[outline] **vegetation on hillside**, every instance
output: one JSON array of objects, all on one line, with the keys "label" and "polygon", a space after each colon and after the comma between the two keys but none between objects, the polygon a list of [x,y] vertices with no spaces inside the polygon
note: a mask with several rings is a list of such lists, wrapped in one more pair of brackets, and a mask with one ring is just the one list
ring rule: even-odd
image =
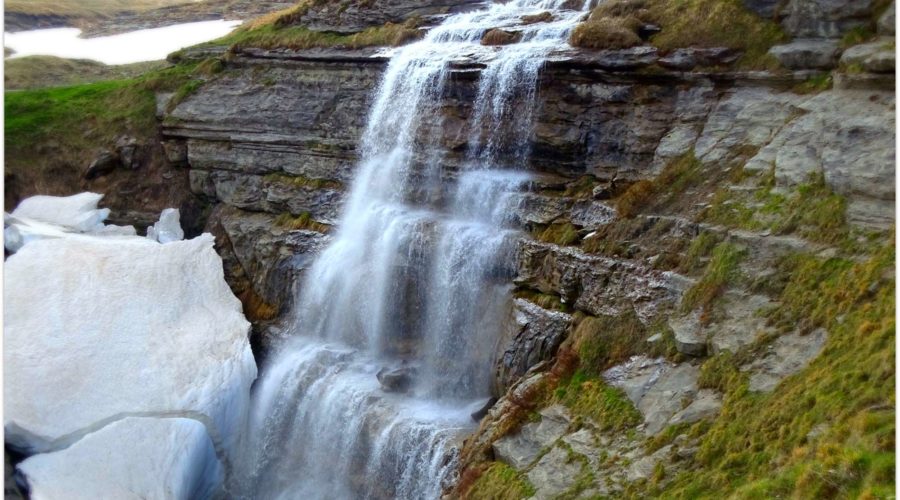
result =
[{"label": "vegetation on hillside", "polygon": [[293,7],[272,13],[244,24],[225,37],[213,41],[204,45],[226,45],[235,49],[251,47],[265,49],[286,48],[294,50],[337,47],[354,49],[375,46],[393,46],[400,45],[421,36],[421,32],[417,29],[418,21],[413,18],[402,24],[387,23],[382,26],[371,27],[355,34],[344,34],[322,31],[313,31],[302,24],[302,19],[309,9],[323,4],[325,0],[303,0]]},{"label": "vegetation on hillside", "polygon": [[168,63],[161,61],[144,62],[124,65],[107,65],[96,61],[77,59],[67,59],[50,56],[30,56],[21,58],[7,59],[4,64],[4,77],[6,90],[18,90],[50,87],[71,86],[102,81],[128,79],[135,78],[148,72],[166,67]]},{"label": "vegetation on hillside", "polygon": [[644,24],[658,25],[662,31],[650,37],[649,43],[666,53],[677,48],[692,47],[725,47],[743,52],[736,67],[747,69],[770,69],[777,66],[777,62],[767,54],[770,47],[786,39],[785,35],[775,22],[763,19],[748,11],[739,0],[611,0],[602,3],[592,11],[588,20],[577,27],[572,33],[571,42],[575,46],[598,49],[613,49],[630,47],[641,43],[637,30]]},{"label": "vegetation on hillside", "polygon": [[81,184],[83,173],[100,148],[111,147],[117,136],[128,135],[143,141],[155,141],[157,132],[155,92],[174,92],[196,83],[203,75],[197,73],[196,65],[183,65],[147,73],[137,78],[106,81],[74,86],[7,92],[5,96],[5,159],[6,197],[7,209],[16,204],[20,194],[69,194]]},{"label": "vegetation on hillside", "polygon": [[107,16],[123,12],[141,12],[171,6],[191,3],[191,0],[8,0],[3,4],[6,12],[35,15],[77,16],[81,17],[96,16]]}]

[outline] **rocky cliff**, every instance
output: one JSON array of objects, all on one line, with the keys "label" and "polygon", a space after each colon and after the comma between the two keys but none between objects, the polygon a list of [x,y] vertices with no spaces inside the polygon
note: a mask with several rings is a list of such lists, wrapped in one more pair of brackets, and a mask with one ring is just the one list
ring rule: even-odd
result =
[{"label": "rocky cliff", "polygon": [[[515,218],[522,230],[511,280],[514,295],[502,341],[495,347],[494,402],[462,449],[460,478],[445,495],[472,498],[566,498],[733,495],[740,497],[882,497],[893,488],[894,382],[893,263],[895,119],[892,4],[814,0],[760,1],[724,2],[778,26],[779,39],[764,51],[774,66],[741,67],[744,49],[701,42],[672,49],[639,39],[632,47],[577,49],[551,57],[539,76],[530,159],[517,167],[533,174],[528,189],[518,195]],[[305,269],[328,240],[351,180],[367,111],[387,58],[378,48],[324,47],[268,44],[186,51],[182,60],[213,58],[219,70],[188,92],[161,95],[163,144],[168,162],[188,168],[190,191],[212,209],[208,222],[226,266],[226,277],[254,324],[256,347],[266,347],[288,316]],[[449,8],[445,5],[414,6],[392,2],[346,3],[336,13],[317,2],[289,14],[290,22],[314,33],[356,33],[419,15],[418,23]],[[440,104],[444,176],[452,181],[462,160],[480,66],[461,54]],[[641,27],[666,34],[665,22]],[[685,2],[684,16],[704,3]]]},{"label": "rocky cliff", "polygon": [[[504,338],[496,350],[495,395],[499,398],[463,449],[461,480],[448,496],[561,498],[732,492],[745,496],[782,494],[844,496],[864,490],[878,497],[890,481],[884,460],[893,445],[880,438],[893,414],[893,325],[889,303],[893,296],[894,118],[892,23],[882,20],[867,42],[845,49],[851,34],[870,28],[877,5],[845,10],[824,2],[794,0],[784,5],[756,1],[746,6],[765,16],[777,15],[788,36],[769,52],[783,64],[776,71],[742,71],[728,66],[739,55],[725,48],[691,47],[665,52],[648,45],[616,50],[574,50],[548,61],[540,76],[531,158],[523,167],[535,176],[516,208],[523,231],[517,254],[514,300]],[[350,180],[368,104],[386,60],[369,50],[269,50],[246,48],[229,53],[225,71],[167,113],[163,125],[169,153],[190,165],[191,190],[216,206],[210,221],[226,261],[230,281],[257,319],[272,320],[287,315],[303,270],[328,237]],[[460,161],[479,67],[461,55],[442,103],[446,177],[452,178]],[[885,386],[853,397],[848,370]],[[854,469],[859,452],[877,457]]]}]

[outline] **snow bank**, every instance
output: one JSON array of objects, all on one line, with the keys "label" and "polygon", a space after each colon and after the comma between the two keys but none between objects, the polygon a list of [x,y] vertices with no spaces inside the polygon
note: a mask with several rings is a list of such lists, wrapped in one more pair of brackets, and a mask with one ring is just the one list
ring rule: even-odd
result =
[{"label": "snow bank", "polygon": [[[250,385],[258,374],[248,340],[249,324],[243,316],[241,307],[224,280],[221,258],[214,252],[212,235],[162,245],[148,238],[124,235],[113,226],[94,227],[95,234],[71,233],[70,228],[11,216],[11,227],[37,227],[52,237],[30,240],[5,262],[4,293],[4,421],[6,444],[26,454],[41,453],[20,464],[30,483],[51,498],[58,498],[55,488],[75,487],[78,473],[61,458],[73,456],[88,463],[92,454],[99,463],[83,481],[94,481],[100,489],[107,483],[136,488],[142,498],[182,498],[176,495],[157,495],[148,485],[178,484],[178,491],[193,491],[196,471],[219,467],[208,460],[201,468],[191,460],[209,455],[199,443],[185,456],[173,446],[195,433],[184,430],[188,424],[170,425],[179,417],[198,423],[227,464],[248,411]],[[45,205],[30,207],[16,213],[66,220]],[[101,467],[104,460],[115,461],[123,453],[130,457],[119,467]],[[180,478],[158,476],[166,466],[182,472]],[[156,425],[153,418],[131,420],[127,417],[163,417],[168,428]],[[86,214],[96,203],[96,198],[75,207]],[[120,496],[86,494],[88,498]],[[73,491],[88,491],[79,484]]]},{"label": "snow bank", "polygon": [[223,469],[203,424],[195,420],[182,418],[126,418],[88,435],[70,447],[61,451],[33,456],[20,464],[18,468],[29,484],[31,499],[72,499],[199,499],[213,497],[223,480]]},{"label": "snow bank", "polygon": [[5,268],[4,395],[7,442],[25,450],[46,451],[68,443],[100,421],[116,415],[138,412],[196,412],[210,418],[222,436],[229,436],[246,401],[256,369],[247,338],[249,324],[242,315],[241,306],[224,281],[221,260],[213,249],[213,236],[206,234],[194,239],[162,245],[140,236],[111,238],[81,235],[29,243],[7,259]]},{"label": "snow bank", "polygon": [[111,236],[132,236],[137,234],[134,226],[124,226],[106,225],[102,222],[109,216],[109,209],[98,209],[97,206],[103,195],[87,192],[67,197],[43,196],[36,196],[24,199],[11,214],[4,214],[4,246],[10,252],[15,253],[24,245],[32,241],[51,238],[60,238],[72,233],[84,233]]},{"label": "snow bank", "polygon": [[86,192],[66,197],[45,196],[41,195],[30,197],[22,201],[12,213],[14,217],[21,219],[31,219],[37,221],[60,226],[71,231],[86,232],[101,228],[105,219],[109,216],[110,209],[98,209],[97,205],[104,195],[90,192]]}]

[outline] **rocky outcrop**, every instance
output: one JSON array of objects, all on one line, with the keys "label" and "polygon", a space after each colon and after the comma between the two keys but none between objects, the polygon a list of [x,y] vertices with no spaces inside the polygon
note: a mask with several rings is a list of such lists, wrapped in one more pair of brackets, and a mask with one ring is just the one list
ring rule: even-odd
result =
[{"label": "rocky outcrop", "polygon": [[495,392],[499,394],[503,393],[532,367],[543,361],[547,361],[551,359],[566,336],[571,319],[569,314],[544,309],[524,299],[515,299],[512,312],[513,317],[507,324],[509,329],[501,339],[501,345],[507,346],[496,364]]},{"label": "rocky outcrop", "polygon": [[637,262],[588,254],[576,248],[566,247],[530,240],[522,240],[518,255],[518,272],[514,280],[517,285],[557,296],[577,309],[593,315],[617,316],[632,308],[636,311],[639,317],[648,318],[661,309],[671,305],[678,299],[680,287],[676,278],[669,273],[656,271]]},{"label": "rocky outcrop", "polygon": [[311,30],[342,33],[355,33],[374,26],[380,26],[386,23],[401,23],[408,19],[421,18],[456,12],[480,4],[479,0],[429,0],[425,1],[391,0],[362,1],[358,0],[343,0],[339,2],[318,2],[312,5],[298,21]]}]

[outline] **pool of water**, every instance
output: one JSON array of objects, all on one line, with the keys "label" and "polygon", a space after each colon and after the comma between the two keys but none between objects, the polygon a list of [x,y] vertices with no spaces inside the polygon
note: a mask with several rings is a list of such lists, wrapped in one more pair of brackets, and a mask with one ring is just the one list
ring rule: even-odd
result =
[{"label": "pool of water", "polygon": [[35,30],[13,33],[5,33],[4,45],[16,52],[10,57],[21,57],[35,55],[47,55],[75,59],[91,59],[110,65],[123,64],[164,59],[169,54],[182,48],[219,38],[231,32],[241,21],[216,20],[180,24],[157,28],[129,32],[110,36],[91,38],[79,38],[81,31],[76,28],[59,28]]}]

